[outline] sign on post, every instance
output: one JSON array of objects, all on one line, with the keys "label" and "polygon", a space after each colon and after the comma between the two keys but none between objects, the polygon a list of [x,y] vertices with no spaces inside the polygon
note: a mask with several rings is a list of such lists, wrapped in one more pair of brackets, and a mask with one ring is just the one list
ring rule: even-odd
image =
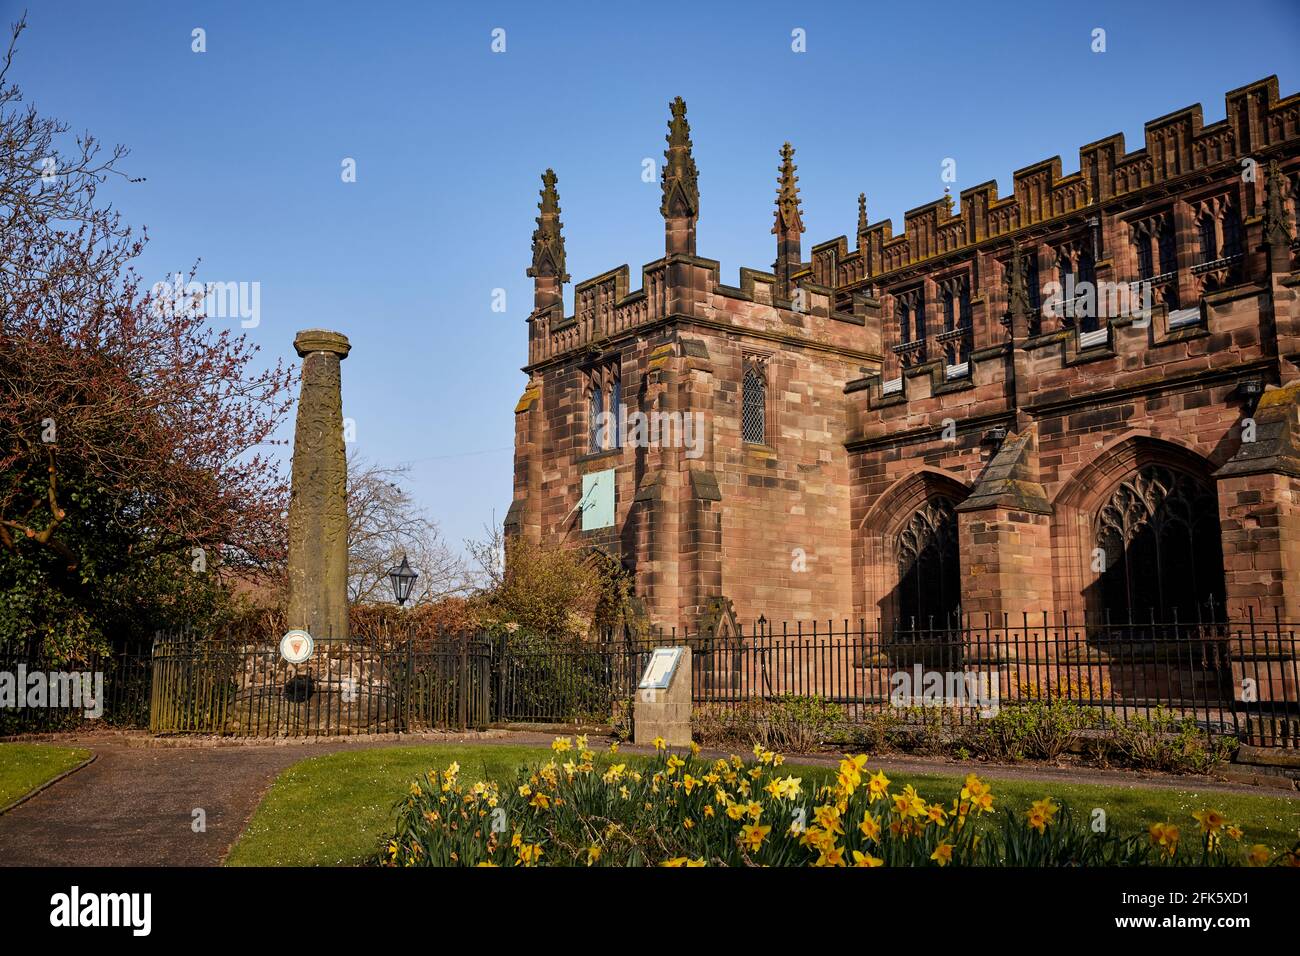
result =
[{"label": "sign on post", "polygon": [[639,689],[667,689],[677,668],[683,649],[682,647],[661,647],[654,649],[639,684]]}]

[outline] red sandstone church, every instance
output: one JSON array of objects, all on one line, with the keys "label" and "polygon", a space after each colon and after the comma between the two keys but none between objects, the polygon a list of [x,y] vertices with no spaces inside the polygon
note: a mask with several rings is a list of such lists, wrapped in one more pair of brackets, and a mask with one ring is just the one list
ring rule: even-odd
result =
[{"label": "red sandstone church", "polygon": [[930,626],[959,614],[1108,616],[1113,620],[1269,615],[1300,621],[1300,272],[1295,269],[1300,167],[1300,94],[1280,100],[1275,76],[1226,94],[1226,119],[1204,127],[1199,105],[1148,122],[1142,148],[1128,153],[1121,134],[1081,147],[1078,171],[1064,177],[1057,157],[1015,171],[1013,195],[1002,199],[991,181],[909,211],[897,236],[890,221],[870,223],[861,195],[855,242],[840,237],[815,245],[806,260],[793,148],[782,149],[775,216],[776,260],[770,271],[741,268],[738,286],[723,283],[719,263],[696,254],[700,196],[684,102],[673,101],[662,180],[665,256],[644,266],[635,291],[626,264],[576,285],[574,314],[564,314],[565,259],[555,173],[546,171],[533,245],[534,308],[528,319],[528,383],[516,407],[514,493],[506,532],[553,545],[597,548],[620,559],[654,623],[691,629],[728,606],[744,621],[866,620],[886,628]]}]

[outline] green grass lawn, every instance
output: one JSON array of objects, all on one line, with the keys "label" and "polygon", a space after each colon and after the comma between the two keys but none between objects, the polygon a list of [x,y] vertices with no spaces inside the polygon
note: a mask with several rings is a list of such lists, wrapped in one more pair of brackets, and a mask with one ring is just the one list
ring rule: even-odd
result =
[{"label": "green grass lawn", "polygon": [[37,744],[0,743],[0,808],[5,807],[27,793],[86,760],[90,755],[89,750]]},{"label": "green grass lawn", "polygon": [[[393,806],[403,795],[412,779],[430,769],[459,761],[465,783],[486,779],[509,782],[518,767],[550,759],[549,749],[505,746],[425,746],[371,749],[333,754],[301,761],[280,775],[230,854],[228,865],[358,865],[370,860],[394,822]],[[1264,843],[1275,848],[1292,845],[1300,832],[1300,800],[1283,797],[1198,792],[1195,788],[1161,789],[997,780],[991,782],[997,805],[1020,809],[1046,794],[1069,805],[1084,817],[1097,807],[1105,809],[1109,826],[1127,833],[1155,822],[1175,822],[1189,833],[1197,826],[1190,813],[1208,806],[1221,811],[1245,830],[1247,843]],[[962,776],[899,774],[890,775],[892,790],[912,782],[925,797],[947,805],[960,787]],[[805,787],[828,776],[827,768],[787,765],[784,772],[804,777]]]},{"label": "green grass lawn", "polygon": [[228,857],[227,865],[258,866],[353,865],[365,862],[378,848],[380,840],[390,830],[395,818],[393,807],[414,778],[435,767],[442,768],[455,760],[461,764],[463,777],[468,783],[483,779],[510,780],[518,767],[547,757],[551,751],[536,748],[504,746],[427,746],[367,749],[307,759],[287,769],[276,780]]}]

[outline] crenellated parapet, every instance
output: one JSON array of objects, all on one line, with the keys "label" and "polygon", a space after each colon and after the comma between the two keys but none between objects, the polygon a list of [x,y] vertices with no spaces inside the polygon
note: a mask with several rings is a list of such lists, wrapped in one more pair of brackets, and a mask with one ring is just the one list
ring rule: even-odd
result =
[{"label": "crenellated parapet", "polygon": [[1155,369],[1187,356],[1178,343],[1214,333],[1221,304],[1263,288],[1277,300],[1277,335],[1290,336],[1289,286],[1273,282],[1292,273],[1296,259],[1295,225],[1300,194],[1300,94],[1279,100],[1276,77],[1228,93],[1226,119],[1205,127],[1199,105],[1148,122],[1143,149],[1128,153],[1119,134],[1080,149],[1080,171],[1064,177],[1057,157],[1015,172],[1013,196],[1001,200],[992,182],[965,190],[955,213],[946,197],[906,213],[905,233],[894,237],[890,220],[870,224],[860,210],[857,249],[850,253],[844,236],[813,247],[812,273],[833,288],[839,309],[865,294],[878,303],[883,362],[879,376],[861,384],[878,408],[940,396],[949,408],[959,404],[950,394],[1004,379],[1009,397],[1051,380],[1078,383],[1083,365],[1095,376],[1108,358],[1132,368]]},{"label": "crenellated parapet", "polygon": [[1123,133],[1081,147],[1078,172],[1062,175],[1061,157],[1053,157],[1013,172],[1013,196],[1000,199],[995,181],[962,190],[958,213],[951,212],[944,198],[905,212],[905,231],[895,236],[891,219],[860,228],[857,251],[835,256],[835,288],[851,289],[888,279],[893,273],[1075,214],[1136,192],[1179,181],[1199,172],[1249,157],[1261,162],[1300,136],[1300,93],[1279,99],[1277,76],[1271,76],[1226,94],[1226,118],[1206,127],[1199,103],[1150,121],[1145,126],[1143,147],[1127,153]]}]

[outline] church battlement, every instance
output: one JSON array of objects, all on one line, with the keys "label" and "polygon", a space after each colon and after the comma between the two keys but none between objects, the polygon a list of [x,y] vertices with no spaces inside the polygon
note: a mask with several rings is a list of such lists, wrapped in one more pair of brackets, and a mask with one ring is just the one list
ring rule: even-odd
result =
[{"label": "church battlement", "polygon": [[1180,182],[1198,173],[1250,155],[1261,162],[1300,136],[1300,92],[1281,100],[1276,76],[1270,76],[1225,94],[1226,118],[1205,127],[1199,103],[1149,121],[1144,128],[1144,146],[1126,153],[1124,134],[1118,133],[1079,148],[1079,171],[1063,176],[1061,157],[1051,157],[1013,172],[1013,196],[1000,198],[994,180],[961,191],[959,211],[954,214],[945,196],[904,213],[905,231],[895,236],[891,219],[869,224],[860,219],[857,250],[848,253],[844,236],[814,246],[813,270],[819,281],[844,291],[887,280],[899,271],[1043,224],[1147,188]]}]

